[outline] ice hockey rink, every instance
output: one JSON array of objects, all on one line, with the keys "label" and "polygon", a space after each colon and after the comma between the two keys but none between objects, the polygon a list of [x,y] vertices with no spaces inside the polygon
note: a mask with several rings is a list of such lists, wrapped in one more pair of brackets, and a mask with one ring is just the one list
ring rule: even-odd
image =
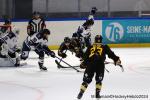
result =
[{"label": "ice hockey rink", "polygon": [[[83,73],[76,72],[75,70],[71,69],[58,69],[56,64],[55,63],[56,58],[46,57],[45,58],[45,65],[48,69],[48,71],[47,72],[43,72],[39,70],[37,63],[38,62],[37,55],[33,52],[31,52],[28,60],[26,60],[27,64],[26,66],[18,67],[19,68],[13,67],[0,67],[0,100],[77,100],[76,98],[79,91],[80,86],[82,82]],[[103,81],[103,85],[101,93],[101,95],[105,97],[100,99],[103,100],[150,100],[150,48],[113,48],[112,50],[121,58],[122,64],[125,70],[125,72],[121,72],[121,70],[119,66],[115,66],[112,64],[107,64],[106,67],[109,72],[105,72],[105,76]],[[94,78],[92,83],[91,83],[83,96],[82,100],[96,100],[93,96],[95,92],[95,81]],[[65,60],[67,62],[72,65],[79,65],[79,59],[77,58],[69,52],[67,52],[68,56]],[[108,59],[107,59],[107,61],[113,61]]]}]

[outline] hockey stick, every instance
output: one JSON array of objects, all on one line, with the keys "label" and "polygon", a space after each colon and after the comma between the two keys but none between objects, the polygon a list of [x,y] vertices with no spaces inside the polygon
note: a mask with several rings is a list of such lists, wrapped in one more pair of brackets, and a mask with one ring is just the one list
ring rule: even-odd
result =
[{"label": "hockey stick", "polygon": [[81,71],[72,66],[60,58],[56,56],[54,57],[60,60],[64,63],[71,67],[73,69],[77,71],[77,72],[81,72]]},{"label": "hockey stick", "polygon": [[110,71],[109,70],[105,68],[106,72],[109,73]]},{"label": "hockey stick", "polygon": [[[8,55],[6,55],[6,56],[13,65],[15,66],[16,62]],[[26,61],[25,63],[22,63],[18,66],[15,67],[19,67],[27,65]]]},{"label": "hockey stick", "polygon": [[[124,71],[124,69],[122,65],[121,64],[117,64],[119,67],[120,65],[120,67],[122,71],[123,73]],[[114,62],[109,62],[105,61],[105,64],[114,64]]]},{"label": "hockey stick", "polygon": [[[55,62],[56,63],[58,68],[72,68],[68,66],[69,67],[61,65],[56,59]],[[74,67],[80,67],[78,66],[71,66]]]},{"label": "hockey stick", "polygon": [[[62,58],[58,61],[59,60],[55,60],[55,64],[56,63],[58,68],[72,68],[68,66],[64,66],[60,64],[63,58]],[[71,66],[74,67],[80,67],[78,66]],[[66,50],[64,53],[66,53],[68,51]]]},{"label": "hockey stick", "polygon": [[16,64],[12,58],[8,55],[5,56],[9,59],[9,60],[11,63],[15,65]]}]

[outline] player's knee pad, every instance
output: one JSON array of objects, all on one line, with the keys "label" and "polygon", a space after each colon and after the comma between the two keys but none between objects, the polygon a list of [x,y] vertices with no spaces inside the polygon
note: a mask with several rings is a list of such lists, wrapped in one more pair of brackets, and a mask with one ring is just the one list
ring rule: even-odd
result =
[{"label": "player's knee pad", "polygon": [[104,77],[100,76],[95,78],[96,82],[97,83],[101,83],[103,79],[103,78]]},{"label": "player's knee pad", "polygon": [[91,80],[93,79],[85,77],[84,76],[83,81],[89,84],[93,81]]},{"label": "player's knee pad", "polygon": [[83,80],[85,82],[89,84],[92,82],[92,78],[90,78],[86,75],[84,75]]},{"label": "player's knee pad", "polygon": [[41,53],[40,51],[39,58],[43,58],[44,60],[44,52],[42,51]]},{"label": "player's knee pad", "polygon": [[29,52],[28,51],[24,51],[23,53],[22,51],[21,58],[21,59],[26,60],[28,57]]}]

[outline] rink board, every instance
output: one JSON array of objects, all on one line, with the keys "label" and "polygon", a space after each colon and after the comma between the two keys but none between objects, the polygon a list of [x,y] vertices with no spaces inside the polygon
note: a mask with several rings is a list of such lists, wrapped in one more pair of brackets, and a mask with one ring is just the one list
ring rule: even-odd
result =
[{"label": "rink board", "polygon": [[114,20],[116,19],[111,19],[109,20],[103,20],[102,23],[102,35],[104,39],[103,40],[104,43],[111,44],[121,44],[138,43],[150,43],[150,19],[120,19]]},{"label": "rink board", "polygon": [[[138,48],[136,47],[141,48],[146,47],[144,48],[150,47],[150,43],[132,43],[128,44],[108,44],[110,47],[115,48]],[[48,47],[53,50],[58,50],[59,46],[60,45],[53,45]]]},{"label": "rink board", "polygon": [[[10,67],[15,65],[7,58],[0,58],[0,67]],[[14,59],[12,58],[12,60],[16,60]]]},{"label": "rink board", "polygon": [[[105,44],[109,44],[112,47],[150,47],[150,18],[97,18],[95,21],[94,25],[92,28],[92,41],[94,40],[94,36],[98,34],[101,34],[104,38],[103,40]],[[49,45],[51,49],[58,49],[59,45],[63,42],[65,36],[71,37],[74,31],[75,32],[77,30],[78,26],[83,24],[85,22],[86,18],[85,19],[81,19],[75,18],[73,19],[65,18],[63,19],[47,19],[46,22],[46,27],[51,30],[51,34],[49,37],[49,41],[48,45]],[[20,29],[19,44],[21,46],[23,41],[26,39],[27,35],[27,30],[28,20],[14,20],[13,22],[13,26]]]}]

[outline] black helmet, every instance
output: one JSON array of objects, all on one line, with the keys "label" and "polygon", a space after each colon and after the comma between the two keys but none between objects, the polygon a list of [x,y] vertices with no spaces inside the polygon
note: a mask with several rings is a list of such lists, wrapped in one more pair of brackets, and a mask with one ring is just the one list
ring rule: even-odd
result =
[{"label": "black helmet", "polygon": [[36,15],[40,16],[40,13],[35,11],[33,12],[33,16],[38,16]]},{"label": "black helmet", "polygon": [[97,11],[97,8],[96,7],[92,7],[90,14],[94,15]]},{"label": "black helmet", "polygon": [[50,33],[51,33],[49,29],[43,29],[42,32],[43,34],[47,34],[50,35]]},{"label": "black helmet", "polygon": [[103,39],[101,35],[96,35],[95,38],[95,43],[102,43],[102,39]]},{"label": "black helmet", "polygon": [[69,37],[65,37],[64,40],[65,43],[69,43],[71,41]]}]

